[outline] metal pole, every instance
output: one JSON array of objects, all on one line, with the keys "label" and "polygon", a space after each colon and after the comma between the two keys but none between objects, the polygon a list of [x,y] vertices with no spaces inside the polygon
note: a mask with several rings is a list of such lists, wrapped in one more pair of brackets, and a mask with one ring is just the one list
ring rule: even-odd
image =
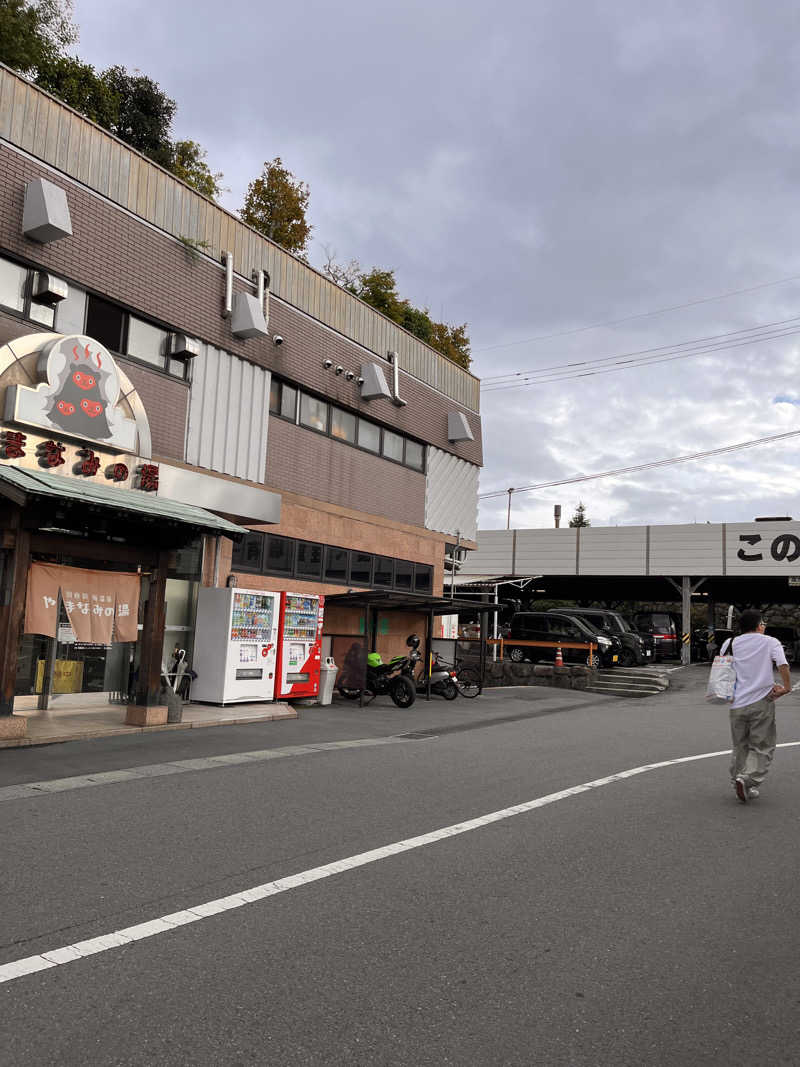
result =
[{"label": "metal pole", "polygon": [[48,639],[46,656],[43,670],[42,687],[37,704],[38,711],[46,711],[49,707],[49,701],[53,686],[54,667],[57,654],[58,630],[60,625],[61,609],[63,603],[60,588],[57,595],[56,628],[56,637]]},{"label": "metal pole", "polygon": [[682,632],[681,661],[682,665],[689,665],[691,661],[691,586],[690,576],[683,576],[681,585],[682,601]]},{"label": "metal pole", "polygon": [[[498,636],[498,611],[495,610],[494,614],[493,633],[494,640],[497,640]],[[499,602],[498,599],[498,592],[499,586],[495,583],[494,592],[494,603],[496,609]],[[492,645],[492,661],[497,662],[497,645]]]},{"label": "metal pole", "polygon": [[507,491],[508,493],[508,499],[507,522],[507,529],[510,529],[511,506],[512,498],[513,488],[509,488]]},{"label": "metal pole", "polygon": [[451,570],[451,580],[450,599],[454,600],[454,592],[455,572],[459,561],[460,553],[460,530],[456,530],[457,541],[455,554],[452,561]]}]

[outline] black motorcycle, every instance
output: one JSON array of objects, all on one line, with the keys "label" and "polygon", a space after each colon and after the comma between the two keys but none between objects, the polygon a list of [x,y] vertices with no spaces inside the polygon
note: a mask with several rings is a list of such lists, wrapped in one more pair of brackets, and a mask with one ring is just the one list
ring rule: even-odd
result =
[{"label": "black motorcycle", "polygon": [[[416,688],[413,678],[414,670],[419,659],[419,652],[409,637],[408,642],[410,650],[407,655],[393,657],[388,663],[384,664],[378,652],[368,654],[367,659],[365,685],[363,691],[365,702],[370,702],[375,696],[388,694],[396,705],[401,708],[409,708],[416,700]],[[340,684],[338,688],[339,694],[347,699],[356,700],[362,695],[362,689]]]}]

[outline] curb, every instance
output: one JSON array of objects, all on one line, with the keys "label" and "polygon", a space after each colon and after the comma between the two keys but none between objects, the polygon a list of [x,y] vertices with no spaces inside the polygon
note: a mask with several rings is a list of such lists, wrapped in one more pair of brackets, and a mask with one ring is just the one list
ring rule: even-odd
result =
[{"label": "curb", "polygon": [[298,713],[293,709],[273,714],[203,722],[193,722],[170,723],[146,727],[115,727],[65,734],[60,734],[34,738],[27,737],[0,741],[0,749],[29,747],[117,736],[151,734],[157,732],[230,726],[298,719]]}]

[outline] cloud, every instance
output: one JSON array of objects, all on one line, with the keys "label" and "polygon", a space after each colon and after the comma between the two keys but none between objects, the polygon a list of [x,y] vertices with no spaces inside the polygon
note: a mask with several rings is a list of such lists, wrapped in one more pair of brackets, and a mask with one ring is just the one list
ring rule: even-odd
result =
[{"label": "cloud", "polygon": [[[179,103],[178,133],[200,140],[231,188],[226,206],[238,208],[248,181],[276,154],[310,186],[316,263],[330,244],[342,258],[395,269],[401,293],[450,322],[468,322],[479,377],[586,361],[794,319],[799,332],[786,336],[656,365],[482,394],[486,461],[482,491],[525,486],[719,447],[800,427],[794,383],[800,330],[797,281],[625,323],[541,341],[529,340],[800,274],[796,192],[800,178],[800,69],[795,58],[796,6],[784,0],[765,6],[752,0],[680,0],[660,7],[627,0],[611,5],[511,1],[491,9],[473,0],[377,5],[358,0],[337,7],[315,0],[280,8],[246,0],[225,10],[181,0],[154,10],[142,0],[77,0],[82,56],[101,67],[117,61],[150,72]],[[795,476],[800,438],[629,476],[513,495],[511,520],[517,525],[551,525],[554,502],[570,512],[581,498],[594,524],[737,520],[779,509],[797,511]],[[481,524],[505,526],[507,497],[482,505]]]}]

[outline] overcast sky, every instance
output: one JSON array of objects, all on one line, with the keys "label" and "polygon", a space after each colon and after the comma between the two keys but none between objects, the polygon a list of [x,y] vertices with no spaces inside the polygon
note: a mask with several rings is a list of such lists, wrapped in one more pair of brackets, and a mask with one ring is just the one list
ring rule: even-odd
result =
[{"label": "overcast sky", "polygon": [[[174,133],[205,145],[212,169],[224,171],[225,207],[239,209],[248,182],[276,155],[310,186],[314,265],[321,266],[327,245],[341,259],[395,269],[401,293],[439,319],[468,323],[476,374],[481,378],[638,352],[800,316],[800,280],[764,285],[800,274],[800,9],[793,0],[698,0],[589,2],[434,0],[263,3],[245,0],[220,6],[199,0],[75,0],[80,56],[101,68],[117,62],[152,75],[179,104]],[[482,393],[485,458],[482,493],[625,467],[800,429],[799,334],[641,368]],[[566,521],[582,499],[593,525],[750,520],[757,515],[800,515],[797,473],[800,437],[660,470],[515,495],[512,526],[552,526],[553,504],[561,503]],[[482,504],[481,527],[506,526],[507,497]],[[651,311],[702,300],[693,307],[630,319]],[[586,331],[582,327],[625,318],[627,322]],[[706,301],[742,288],[754,291]]]}]

